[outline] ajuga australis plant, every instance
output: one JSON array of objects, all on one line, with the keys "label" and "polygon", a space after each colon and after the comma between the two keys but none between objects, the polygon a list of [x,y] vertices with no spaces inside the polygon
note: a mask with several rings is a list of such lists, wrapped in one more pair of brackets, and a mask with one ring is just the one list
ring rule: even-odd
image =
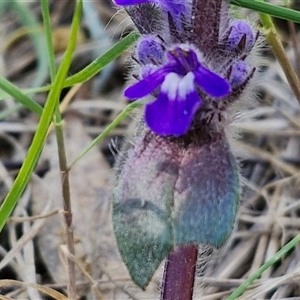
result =
[{"label": "ajuga australis plant", "polygon": [[134,56],[136,62],[133,72],[137,79],[125,90],[124,95],[131,100],[144,99],[145,103],[144,115],[133,146],[128,152],[117,179],[113,201],[113,224],[118,246],[123,259],[135,283],[142,288],[146,287],[158,266],[167,256],[171,257],[177,251],[191,245],[196,249],[198,244],[206,244],[218,248],[222,246],[232,231],[239,202],[240,189],[238,167],[229,145],[226,129],[232,120],[234,103],[241,100],[255,71],[253,63],[253,50],[258,38],[258,32],[246,21],[230,17],[228,2],[220,0],[114,0],[117,5],[124,6],[142,36],[137,44]]}]

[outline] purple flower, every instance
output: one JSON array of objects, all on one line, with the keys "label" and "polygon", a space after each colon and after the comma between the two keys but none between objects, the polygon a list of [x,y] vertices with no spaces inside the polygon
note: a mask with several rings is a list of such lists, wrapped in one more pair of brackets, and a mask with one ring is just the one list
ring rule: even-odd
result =
[{"label": "purple flower", "polygon": [[[124,95],[132,100],[145,99],[145,115],[136,132],[134,143],[130,143],[119,161],[118,174],[113,200],[113,222],[119,251],[135,283],[144,289],[162,260],[179,245],[207,244],[218,248],[223,245],[232,230],[236,217],[240,194],[238,167],[227,141],[228,135],[226,127],[232,119],[236,101],[244,100],[244,94],[256,69],[255,46],[260,34],[246,21],[232,18],[229,0],[113,0],[117,5],[126,6],[126,10],[142,36],[138,43],[133,56],[136,63],[132,69],[133,77],[140,80],[133,83],[125,90]],[[165,283],[171,278],[166,268]]]},{"label": "purple flower", "polygon": [[156,100],[146,105],[145,112],[145,120],[150,129],[156,133],[163,136],[170,135],[179,136],[185,134],[190,127],[194,117],[202,102],[199,92],[201,91],[217,98],[226,96],[230,91],[230,87],[227,81],[204,66],[200,61],[200,57],[191,45],[178,45],[166,52],[165,63],[159,67],[153,65],[151,73],[149,70],[149,65],[146,65],[147,72],[142,72],[144,75],[142,79],[125,90],[124,95],[130,99],[136,99],[144,97],[150,94],[155,96]]},{"label": "purple flower", "polygon": [[174,15],[178,15],[183,14],[187,12],[187,5],[184,4],[184,1],[180,0],[114,0],[114,1],[117,5],[124,6],[135,5],[145,3],[154,3],[160,5],[167,11],[168,11]]},{"label": "purple flower", "polygon": [[181,19],[184,17],[190,18],[191,14],[191,3],[188,2],[190,1],[174,0],[114,0],[115,4],[122,6],[129,6],[146,3],[153,3],[158,5],[162,8],[165,13],[169,13],[171,14],[173,18],[175,23],[179,30],[182,29]]}]

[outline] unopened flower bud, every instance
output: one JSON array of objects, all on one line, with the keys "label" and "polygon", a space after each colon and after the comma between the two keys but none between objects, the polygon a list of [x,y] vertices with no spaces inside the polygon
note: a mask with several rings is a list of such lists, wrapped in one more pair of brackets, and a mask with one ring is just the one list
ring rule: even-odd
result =
[{"label": "unopened flower bud", "polygon": [[250,73],[251,69],[247,63],[243,61],[240,61],[232,65],[229,81],[233,89],[239,86],[245,82],[245,80],[247,80]]},{"label": "unopened flower bud", "polygon": [[157,37],[148,35],[150,36],[145,36],[141,38],[137,46],[137,53],[139,62],[144,65],[151,64],[157,65],[162,64],[165,58],[165,54],[164,47],[161,42]]},{"label": "unopened flower bud", "polygon": [[254,45],[256,41],[256,36],[251,26],[248,22],[241,20],[236,20],[232,22],[230,27],[228,36],[226,40],[226,47],[231,50],[238,50],[244,52],[249,52],[252,48]]}]

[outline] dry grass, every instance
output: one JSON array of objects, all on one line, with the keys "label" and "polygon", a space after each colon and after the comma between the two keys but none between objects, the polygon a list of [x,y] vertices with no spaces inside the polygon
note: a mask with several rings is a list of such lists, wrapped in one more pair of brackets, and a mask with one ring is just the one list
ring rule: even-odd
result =
[{"label": "dry grass", "polygon": [[[299,171],[300,161],[300,108],[280,68],[269,52],[265,50],[265,58],[268,66],[258,78],[257,95],[258,102],[255,108],[242,112],[233,126],[240,132],[240,139],[233,144],[241,161],[244,189],[236,228],[226,247],[213,255],[205,270],[197,276],[195,299],[225,299],[232,291],[300,231]],[[45,286],[64,292],[66,287],[65,259],[69,256],[66,250],[63,232],[58,160],[55,139],[51,133],[33,177],[0,238],[0,299],[44,299]],[[117,252],[110,217],[110,201],[113,173],[111,165],[114,159],[109,150],[111,143],[119,145],[123,137],[131,134],[134,125],[129,119],[113,131],[110,138],[92,151],[70,171],[71,193],[73,206],[76,255],[73,259],[78,267],[77,280],[80,299],[158,299],[161,269],[157,273],[147,290],[143,292],[134,286]],[[68,159],[70,163],[92,139],[104,129],[127,104],[120,94],[124,83],[124,55],[101,77],[97,77],[74,90],[67,91],[63,98]],[[2,47],[0,72],[20,87],[31,87],[37,75],[36,55],[27,35],[23,35],[17,15],[9,11],[1,17],[1,41]],[[14,112],[0,121],[0,197],[4,198],[23,160],[37,124],[37,117],[23,109]],[[300,299],[300,246],[298,246],[281,261],[265,272],[261,278],[254,283],[240,299]],[[91,2],[97,9],[98,22],[102,25],[109,23],[100,42],[104,48],[118,40],[123,31],[131,28],[125,15],[117,14],[104,0]],[[71,72],[77,71],[106,49],[99,49],[99,40],[94,38],[92,32],[99,30],[97,22],[92,25],[85,21]],[[61,40],[57,49],[57,61],[62,57],[58,52],[65,47],[67,39],[66,34],[73,6],[73,1],[53,1],[51,7],[52,19],[56,40]],[[300,61],[299,52],[294,48],[299,42],[299,35],[291,34],[291,30],[282,31],[288,55],[293,62]],[[15,107],[16,103],[12,98],[0,102],[1,112]],[[40,20],[39,2],[30,2],[30,8]],[[43,104],[46,95],[40,93],[33,98]],[[32,285],[13,283],[7,279],[18,280]],[[55,299],[64,299],[62,295],[55,295]],[[279,28],[285,29],[282,23]]]}]

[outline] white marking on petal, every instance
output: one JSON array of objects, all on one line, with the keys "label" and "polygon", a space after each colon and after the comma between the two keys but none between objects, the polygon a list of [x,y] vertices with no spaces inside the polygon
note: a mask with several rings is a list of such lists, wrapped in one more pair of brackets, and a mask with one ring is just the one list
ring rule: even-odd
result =
[{"label": "white marking on petal", "polygon": [[166,76],[164,81],[161,87],[161,92],[162,92],[167,95],[168,99],[173,101],[177,99],[178,100],[184,101],[185,100],[187,95],[193,92],[195,89],[194,81],[195,77],[193,73],[189,71],[186,75],[182,77],[175,73],[170,73]]},{"label": "white marking on petal", "polygon": [[180,82],[181,79],[179,75],[175,73],[168,73],[170,74],[166,75],[165,79],[161,86],[161,92],[165,93],[169,99],[170,100],[174,100],[177,98],[177,94]]},{"label": "white marking on petal", "polygon": [[191,72],[189,72],[181,79],[178,85],[178,95],[180,99],[181,100],[185,100],[187,95],[193,92],[195,89],[194,81],[195,77],[193,73]]}]

